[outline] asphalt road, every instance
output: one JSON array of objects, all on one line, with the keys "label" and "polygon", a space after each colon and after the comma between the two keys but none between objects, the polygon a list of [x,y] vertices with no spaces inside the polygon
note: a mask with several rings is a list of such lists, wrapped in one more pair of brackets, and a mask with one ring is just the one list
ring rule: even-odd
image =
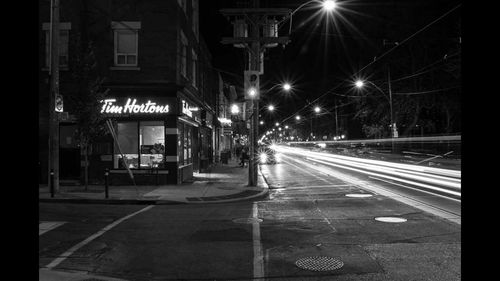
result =
[{"label": "asphalt road", "polygon": [[[448,218],[433,214],[400,200],[407,196],[381,194],[365,188],[380,185],[379,181],[316,163],[307,163],[297,157],[290,156],[277,165],[262,165],[261,170],[271,188],[269,198],[258,202],[200,205],[161,205],[151,206],[59,204],[39,203],[40,220],[46,228],[39,236],[39,267],[60,271],[67,270],[92,272],[98,275],[134,280],[396,280],[461,280],[461,226]],[[319,256],[335,259],[340,268],[328,271],[313,271],[320,268],[318,263],[309,264],[309,269],[301,269],[295,263],[301,259]],[[377,221],[379,217],[405,218],[405,222],[395,223]],[[367,194],[372,196],[363,198],[345,196],[349,194]],[[435,205],[446,205],[441,197]]]}]

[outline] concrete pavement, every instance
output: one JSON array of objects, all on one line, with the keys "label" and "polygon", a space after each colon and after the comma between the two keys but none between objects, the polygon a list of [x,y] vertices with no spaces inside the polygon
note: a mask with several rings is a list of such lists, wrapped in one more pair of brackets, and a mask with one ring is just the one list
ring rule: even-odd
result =
[{"label": "concrete pavement", "polygon": [[48,186],[39,186],[39,202],[89,203],[96,204],[179,204],[222,203],[239,201],[265,197],[268,193],[268,186],[259,171],[257,186],[252,187],[248,185],[248,166],[241,168],[236,160],[232,159],[226,164],[218,164],[211,168],[209,172],[205,173],[195,173],[192,181],[177,185],[116,186],[110,185],[108,189],[108,198],[105,197],[105,185],[89,185],[87,190],[82,186],[60,186],[60,191],[52,197]]}]

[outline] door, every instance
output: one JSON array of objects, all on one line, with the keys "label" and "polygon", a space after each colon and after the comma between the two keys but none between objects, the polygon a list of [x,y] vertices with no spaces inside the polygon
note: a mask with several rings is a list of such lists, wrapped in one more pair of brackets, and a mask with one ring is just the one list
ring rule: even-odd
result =
[{"label": "door", "polygon": [[60,128],[59,132],[60,138],[59,137],[60,142],[59,159],[59,176],[61,180],[80,180],[80,149],[75,140],[76,124],[60,124]]}]

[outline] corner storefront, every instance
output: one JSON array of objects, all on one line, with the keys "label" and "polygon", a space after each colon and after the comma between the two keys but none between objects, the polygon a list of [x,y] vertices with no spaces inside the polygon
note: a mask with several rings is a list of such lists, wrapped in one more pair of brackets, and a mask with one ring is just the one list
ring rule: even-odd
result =
[{"label": "corner storefront", "polygon": [[111,155],[102,155],[98,158],[107,162],[110,173],[110,183],[115,185],[126,184],[179,184],[193,177],[193,172],[209,166],[212,143],[211,121],[207,122],[206,112],[190,100],[180,95],[177,97],[109,97],[101,102],[101,112],[107,120],[108,128],[113,139]]}]

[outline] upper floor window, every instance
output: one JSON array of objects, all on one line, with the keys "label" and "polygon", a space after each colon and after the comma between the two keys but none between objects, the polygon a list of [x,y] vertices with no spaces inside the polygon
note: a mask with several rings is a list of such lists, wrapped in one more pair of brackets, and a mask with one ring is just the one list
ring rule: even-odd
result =
[{"label": "upper floor window", "polygon": [[138,32],[141,27],[141,22],[128,22],[122,21],[120,22],[112,22],[112,27],[114,34],[114,66],[138,66]]},{"label": "upper floor window", "polygon": [[181,39],[180,37],[181,42],[180,63],[180,69],[181,75],[182,75],[187,78],[187,56],[188,42],[186,37],[182,31],[182,29],[180,33]]},{"label": "upper floor window", "polygon": [[[61,22],[59,25],[59,66],[64,68],[68,67],[69,55],[69,31],[71,28],[71,23],[67,22]],[[48,68],[50,67],[51,53],[51,28],[50,23],[43,23],[42,29],[45,33],[45,67]]]}]

